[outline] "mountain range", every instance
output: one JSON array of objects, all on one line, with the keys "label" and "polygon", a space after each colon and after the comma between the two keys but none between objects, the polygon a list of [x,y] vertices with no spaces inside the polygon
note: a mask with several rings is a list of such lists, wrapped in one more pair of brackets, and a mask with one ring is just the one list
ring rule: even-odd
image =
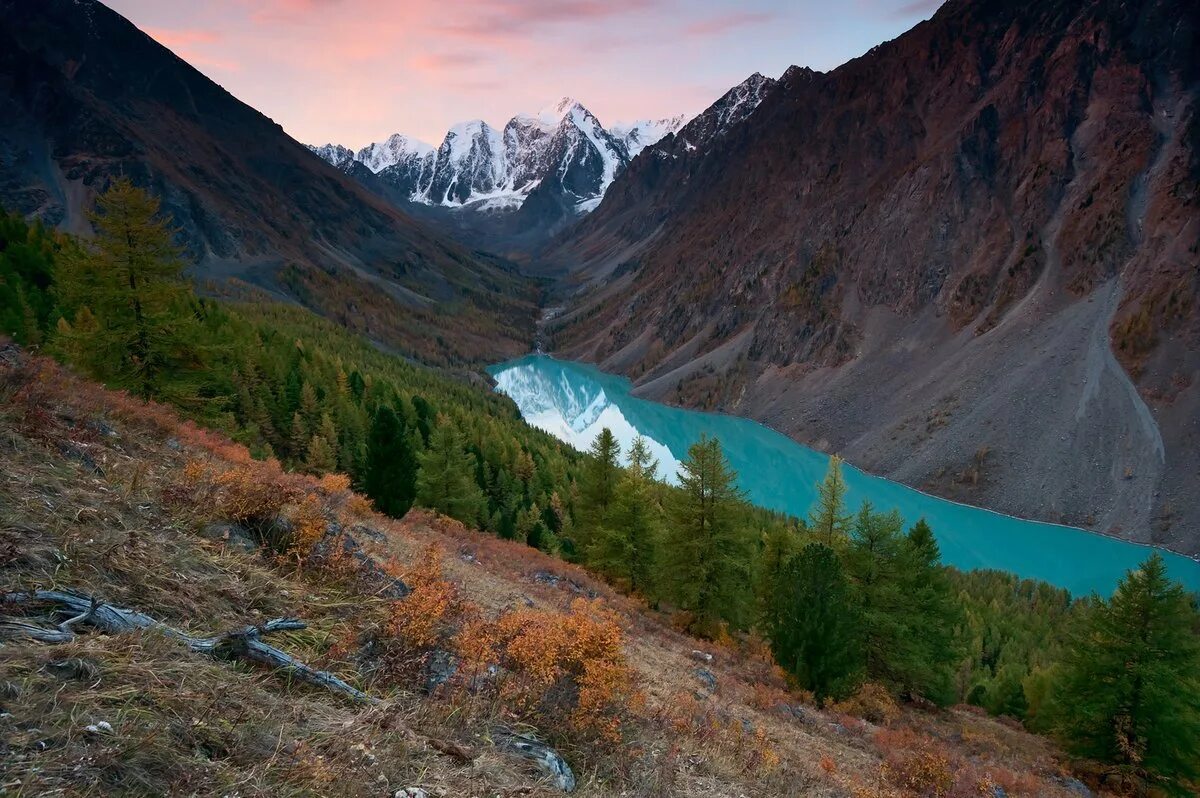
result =
[{"label": "mountain range", "polygon": [[1200,167],[1198,9],[1172,0],[1045,0],[1011,3],[953,0],[911,31],[828,73],[791,67],[750,116],[697,147],[688,129],[718,123],[713,109],[645,151],[610,187],[598,209],[555,239],[539,256],[541,270],[560,276],[559,313],[542,330],[549,349],[632,377],[640,394],[665,401],[747,415],[869,470],[942,495],[1022,516],[1066,523],[1196,553],[1200,546]]},{"label": "mountain range", "polygon": [[[574,98],[565,97],[535,114],[517,113],[500,130],[479,119],[454,125],[437,148],[398,133],[355,151],[336,143],[309,148],[329,163],[403,205],[415,205],[436,218],[474,219],[484,241],[495,245],[498,239],[523,235],[526,241],[539,239],[597,207],[610,185],[640,152],[684,127],[686,116],[641,120],[605,128],[594,114]],[[756,73],[729,93],[737,101],[730,104],[722,126],[751,111],[772,81]]]}]

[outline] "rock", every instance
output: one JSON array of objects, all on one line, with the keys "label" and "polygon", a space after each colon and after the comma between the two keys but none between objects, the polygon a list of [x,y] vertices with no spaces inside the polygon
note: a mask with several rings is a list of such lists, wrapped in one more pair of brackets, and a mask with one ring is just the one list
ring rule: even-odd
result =
[{"label": "rock", "polygon": [[705,668],[696,668],[693,672],[696,676],[705,686],[709,691],[715,693],[718,685],[717,679],[712,672]]},{"label": "rock", "polygon": [[104,734],[105,735],[114,733],[114,730],[110,723],[106,721],[100,721],[96,723],[87,725],[84,729],[85,732],[96,735]]},{"label": "rock", "polygon": [[105,472],[88,453],[78,446],[68,441],[60,441],[57,446],[60,453],[63,457],[80,463],[84,469],[97,476],[103,477]]},{"label": "rock", "polygon": [[247,553],[253,553],[259,549],[258,541],[254,537],[246,528],[236,523],[215,522],[206,525],[200,532],[201,537],[221,543],[229,548],[238,550]]},{"label": "rock", "polygon": [[381,596],[394,599],[404,598],[412,591],[402,580],[387,573],[375,558],[365,552],[355,536],[357,534],[372,537],[383,533],[365,525],[356,525],[347,531],[335,522],[329,522],[323,538],[314,545],[312,555],[319,559],[327,559],[334,556],[339,540],[342,554],[351,558],[356,562],[358,578],[362,584]]},{"label": "rock", "polygon": [[506,730],[498,730],[495,734],[497,746],[530,762],[540,770],[551,778],[553,784],[564,792],[572,792],[576,785],[576,780],[568,763],[552,748],[533,737],[519,734]]},{"label": "rock", "polygon": [[692,650],[690,655],[692,659],[700,662],[709,663],[713,663],[713,655],[699,650]]},{"label": "rock", "polygon": [[173,451],[179,452],[184,449],[178,439],[174,437],[171,437],[166,440],[165,445],[167,448]]},{"label": "rock", "polygon": [[1073,794],[1086,798],[1094,798],[1094,794],[1089,787],[1074,777],[1067,777],[1060,777],[1056,780],[1065,788]]},{"label": "rock", "polygon": [[386,542],[387,538],[386,534],[381,530],[369,525],[363,524],[356,524],[350,528],[349,532],[356,536],[368,538],[377,542]]},{"label": "rock", "polygon": [[431,652],[427,655],[425,663],[425,676],[424,689],[426,693],[431,694],[435,692],[437,688],[451,680],[457,672],[458,666],[458,658],[451,652],[439,649]]},{"label": "rock", "polygon": [[991,786],[991,798],[1008,798],[1007,792],[1004,789],[1004,788],[998,785]]},{"label": "rock", "polygon": [[394,794],[394,798],[429,798],[429,793],[421,787],[407,787],[396,791]]},{"label": "rock", "polygon": [[586,588],[575,580],[547,571],[536,571],[532,576],[534,581],[556,587],[560,587],[574,594],[586,596],[589,598],[596,598],[598,594],[594,591]]},{"label": "rock", "polygon": [[87,428],[100,435],[106,437],[118,437],[117,431],[103,419],[95,418],[87,420],[86,424]]}]

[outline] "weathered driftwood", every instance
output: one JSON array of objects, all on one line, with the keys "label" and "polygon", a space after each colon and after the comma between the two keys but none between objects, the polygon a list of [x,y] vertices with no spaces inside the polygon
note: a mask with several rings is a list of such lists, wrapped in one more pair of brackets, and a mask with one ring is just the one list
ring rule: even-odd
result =
[{"label": "weathered driftwood", "polygon": [[550,777],[555,786],[567,793],[572,792],[576,786],[576,779],[568,763],[551,747],[531,736],[520,734],[504,728],[494,729],[493,736],[498,747],[524,758]]},{"label": "weathered driftwood", "polygon": [[31,623],[26,619],[0,618],[0,636],[25,637],[46,643],[63,643],[75,638],[74,626],[87,623],[109,634],[119,634],[140,630],[153,629],[181,642],[194,652],[222,659],[237,658],[255,661],[285,672],[298,679],[348,696],[356,702],[375,704],[379,700],[364,693],[331,673],[314,669],[283,651],[261,641],[260,636],[274,632],[303,629],[307,624],[296,618],[277,618],[260,625],[243,627],[209,638],[191,637],[145,614],[98,601],[92,597],[67,591],[37,590],[2,594],[4,604],[50,603],[73,615],[52,629]]}]

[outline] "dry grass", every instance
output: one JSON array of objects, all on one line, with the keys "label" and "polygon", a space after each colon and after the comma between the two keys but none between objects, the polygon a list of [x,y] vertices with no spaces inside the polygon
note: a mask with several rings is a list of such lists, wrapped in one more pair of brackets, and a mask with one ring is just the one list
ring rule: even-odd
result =
[{"label": "dry grass", "polygon": [[[1062,796],[1054,752],[1040,739],[964,709],[929,715],[891,706],[874,694],[827,712],[791,689],[758,640],[711,645],[681,634],[665,617],[614,591],[582,569],[418,510],[399,523],[377,515],[337,477],[313,478],[282,473],[277,463],[254,463],[242,447],[176,419],[173,414],[75,379],[52,364],[36,359],[0,373],[0,581],[7,588],[72,587],[151,614],[181,629],[207,634],[281,615],[298,614],[310,628],[273,639],[274,644],[383,698],[381,705],[366,709],[260,669],[203,659],[161,635],[83,635],[69,645],[47,646],[16,641],[0,645],[0,793],[8,795],[390,795],[402,787],[421,786],[434,795],[552,795],[523,764],[494,749],[488,737],[495,723],[535,723],[575,767],[581,796],[982,796],[996,784],[1012,796]],[[403,576],[416,589],[410,598],[388,601],[360,577],[361,562],[342,553],[341,538],[320,558],[313,547],[332,520],[348,532],[380,572]],[[252,553],[197,534],[210,522],[237,520],[265,530],[275,515],[291,519],[291,532]],[[482,651],[451,687],[430,697],[418,690],[423,655],[442,646],[467,656]],[[482,688],[472,681],[488,658],[503,664],[514,690]],[[387,652],[408,651],[417,667],[388,669]],[[716,689],[704,681],[701,667],[716,677]]]}]

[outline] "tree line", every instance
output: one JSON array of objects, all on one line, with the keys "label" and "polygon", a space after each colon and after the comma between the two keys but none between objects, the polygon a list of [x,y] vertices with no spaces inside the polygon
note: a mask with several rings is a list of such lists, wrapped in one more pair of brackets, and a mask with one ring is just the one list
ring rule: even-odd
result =
[{"label": "tree line", "polygon": [[308,311],[245,295],[234,301],[198,297],[183,276],[185,263],[154,197],[119,179],[100,197],[91,218],[96,237],[85,242],[0,213],[0,329],[25,345],[38,346],[110,386],[178,406],[184,413],[299,471],[346,473],[381,511],[400,518],[415,504],[585,565],[622,589],[678,616],[693,632],[711,637],[760,633],[796,684],[821,700],[839,700],[870,681],[900,697],[942,704],[967,701],[1058,736],[1071,752],[1110,763],[1122,777],[1175,794],[1189,794],[1200,774],[1200,626],[1195,599],[1169,580],[1157,555],[1126,576],[1112,598],[1071,599],[1063,590],[998,572],[962,573],[942,565],[934,532],[921,520],[907,528],[897,512],[848,507],[839,461],[834,457],[809,518],[793,518],[751,506],[715,438],[702,438],[689,449],[675,486],[655,479],[657,466],[641,438],[623,453],[610,431],[603,429],[588,453],[578,453],[523,423],[510,400],[383,352]]}]

